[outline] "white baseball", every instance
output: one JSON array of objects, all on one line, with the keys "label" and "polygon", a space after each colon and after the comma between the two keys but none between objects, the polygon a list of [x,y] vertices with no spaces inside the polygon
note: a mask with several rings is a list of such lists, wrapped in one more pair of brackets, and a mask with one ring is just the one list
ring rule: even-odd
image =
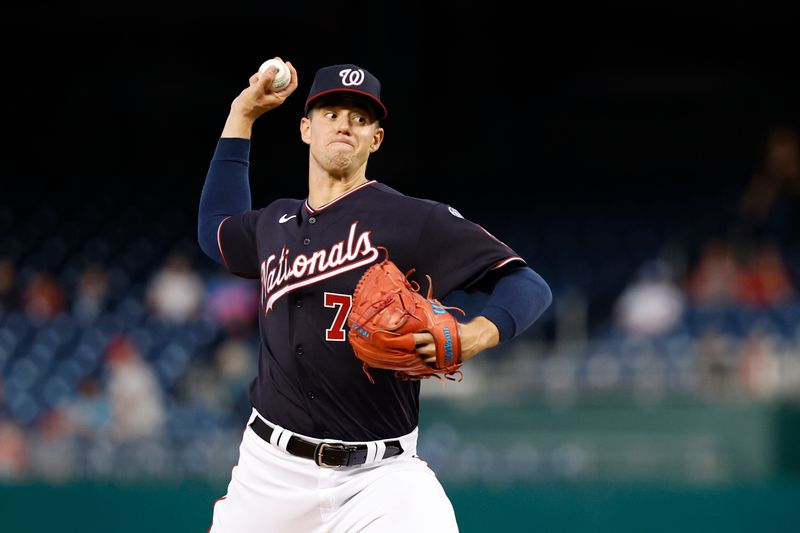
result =
[{"label": "white baseball", "polygon": [[267,70],[272,65],[276,66],[277,70],[271,88],[274,90],[279,90],[287,86],[291,80],[291,73],[287,65],[282,60],[272,58],[264,62],[258,69],[259,75]]}]

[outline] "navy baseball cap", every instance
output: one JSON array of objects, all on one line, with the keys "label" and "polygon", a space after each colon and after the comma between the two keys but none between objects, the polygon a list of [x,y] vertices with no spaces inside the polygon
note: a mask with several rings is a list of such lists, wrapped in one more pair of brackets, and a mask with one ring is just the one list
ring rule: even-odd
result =
[{"label": "navy baseball cap", "polygon": [[317,71],[306,102],[305,109],[306,115],[318,98],[334,93],[349,93],[365,97],[375,109],[377,118],[382,120],[389,113],[380,98],[381,85],[378,79],[364,68],[351,64],[341,64],[321,68]]}]

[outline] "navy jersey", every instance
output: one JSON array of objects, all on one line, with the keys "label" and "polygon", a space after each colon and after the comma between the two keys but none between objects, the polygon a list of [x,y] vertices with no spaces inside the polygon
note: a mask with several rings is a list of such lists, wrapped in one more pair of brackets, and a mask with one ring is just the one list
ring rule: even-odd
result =
[{"label": "navy jersey", "polygon": [[399,381],[390,370],[370,369],[376,383],[371,383],[347,341],[347,319],[355,286],[368,267],[384,258],[383,246],[402,272],[416,269],[409,278],[418,282],[424,294],[428,291],[427,273],[433,280],[433,296],[441,300],[454,290],[467,290],[492,270],[510,263],[524,261],[508,246],[446,204],[406,196],[381,183],[371,180],[318,209],[312,209],[306,200],[280,199],[263,208],[228,217],[219,225],[218,242],[226,266],[232,274],[260,280],[260,349],[258,374],[249,388],[252,405],[266,418],[290,430],[313,437],[357,441],[384,439],[407,434],[418,425],[420,381]]}]

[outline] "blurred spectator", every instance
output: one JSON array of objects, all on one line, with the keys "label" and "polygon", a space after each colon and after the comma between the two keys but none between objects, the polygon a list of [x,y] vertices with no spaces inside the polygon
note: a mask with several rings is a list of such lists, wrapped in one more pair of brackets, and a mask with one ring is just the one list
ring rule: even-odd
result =
[{"label": "blurred spectator", "polygon": [[258,282],[224,274],[213,277],[208,283],[204,306],[204,313],[209,320],[222,326],[227,334],[233,336],[244,335],[253,328],[257,319],[259,306],[259,287]]},{"label": "blurred spectator", "polygon": [[73,312],[75,316],[85,323],[90,322],[97,318],[102,310],[105,303],[108,290],[108,275],[105,269],[99,263],[90,263],[83,271],[79,280],[73,307]]},{"label": "blurred spectator", "polygon": [[684,293],[674,280],[672,271],[668,264],[661,260],[653,260],[643,264],[634,280],[625,288],[615,304],[616,322],[619,328],[627,333],[648,336],[658,335],[672,330],[680,321],[685,307]]},{"label": "blurred spectator", "polygon": [[54,276],[48,272],[42,271],[34,274],[27,285],[23,294],[23,303],[26,313],[31,317],[37,319],[48,319],[62,312],[65,308],[65,294],[63,289],[59,284]]},{"label": "blurred spectator", "polygon": [[221,387],[213,367],[201,359],[192,359],[182,377],[178,387],[178,398],[181,404],[187,405],[204,413],[217,416],[222,414]]},{"label": "blurred spectator", "polygon": [[724,306],[734,304],[737,298],[739,279],[739,266],[729,245],[719,239],[711,239],[702,245],[699,258],[695,265],[691,267],[687,275],[686,286],[687,296],[692,304],[702,306]]},{"label": "blurred spectator", "polygon": [[215,354],[219,382],[221,389],[221,397],[222,409],[228,413],[239,412],[247,412],[248,399],[246,393],[250,383],[256,374],[255,353],[255,348],[247,343],[243,337],[233,337],[226,340],[219,345]]},{"label": "blurred spectator", "polygon": [[749,239],[760,240],[766,237],[777,239],[782,246],[789,244],[794,240],[800,231],[800,138],[795,130],[782,126],[776,126],[769,131],[765,140],[764,152],[741,199],[740,212],[743,236]]},{"label": "blurred spectator", "polygon": [[738,366],[739,382],[742,390],[750,396],[761,398],[766,398],[775,394],[779,390],[781,379],[779,362],[775,354],[775,339],[770,333],[757,326],[750,329],[747,336],[742,343],[742,348]]},{"label": "blurred spectator", "polygon": [[17,281],[16,270],[13,261],[9,258],[0,258],[0,317],[12,312],[22,310],[22,298]]},{"label": "blurred spectator", "polygon": [[736,391],[737,342],[730,335],[719,329],[713,327],[705,330],[698,340],[698,372],[700,388],[705,393],[714,398],[721,398],[728,397]]},{"label": "blurred spectator", "polygon": [[160,435],[165,419],[165,408],[163,392],[152,369],[142,357],[132,339],[120,334],[109,342],[105,350],[108,374],[107,388],[110,402],[110,426],[112,437],[121,441],[133,440]]},{"label": "blurred spectator", "polygon": [[0,419],[0,480],[13,480],[18,479],[26,474],[30,466],[30,462],[25,435],[20,427],[13,421]]},{"label": "blurred spectator", "polygon": [[762,243],[746,257],[745,261],[741,268],[738,282],[737,301],[742,305],[761,308],[777,306],[792,301],[796,295],[788,268],[785,262],[780,248],[774,243]]},{"label": "blurred spectator", "polygon": [[76,465],[77,444],[70,421],[63,410],[58,407],[44,412],[38,421],[37,427],[38,431],[37,438],[32,440],[30,448],[31,457],[37,474],[49,480],[62,481],[67,479],[75,473]]},{"label": "blurred spectator", "polygon": [[107,428],[110,422],[110,409],[109,400],[96,377],[89,375],[79,383],[76,397],[65,403],[63,410],[73,430],[77,435],[92,437],[99,435]]},{"label": "blurred spectator", "polygon": [[213,414],[221,419],[229,419],[237,413],[246,413],[249,408],[249,400],[247,394],[248,387],[256,374],[255,361],[256,348],[249,343],[252,336],[228,336],[218,345],[213,353],[213,360],[209,363],[206,357],[194,356],[180,381],[178,392],[179,401],[209,414]]},{"label": "blurred spectator", "polygon": [[25,434],[20,426],[12,420],[6,408],[4,383],[0,374],[0,482],[19,479],[29,471],[31,465],[31,461]]},{"label": "blurred spectator", "polygon": [[168,257],[162,266],[151,279],[147,289],[146,299],[148,307],[158,316],[175,323],[183,323],[191,319],[196,318],[200,310],[204,294],[204,287],[202,278],[192,270],[189,259],[183,254],[175,252]]}]

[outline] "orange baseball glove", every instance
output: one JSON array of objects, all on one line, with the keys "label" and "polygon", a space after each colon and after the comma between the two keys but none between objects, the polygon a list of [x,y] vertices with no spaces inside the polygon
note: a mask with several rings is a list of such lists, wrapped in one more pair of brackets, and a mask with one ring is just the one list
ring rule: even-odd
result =
[{"label": "orange baseball glove", "polygon": [[[353,294],[349,323],[348,340],[358,358],[362,361],[365,374],[374,383],[368,368],[391,369],[399,380],[417,380],[433,377],[460,380],[462,376],[460,369],[462,364],[457,319],[447,310],[454,310],[464,315],[463,310],[455,307],[446,307],[432,297],[432,281],[428,275],[429,287],[427,298],[420,295],[418,284],[410,282],[407,278],[415,269],[403,274],[393,262],[389,260],[387,251],[386,258],[368,269],[361,278]],[[427,332],[434,337],[436,348],[436,362],[428,365],[416,351],[414,333]]]}]

